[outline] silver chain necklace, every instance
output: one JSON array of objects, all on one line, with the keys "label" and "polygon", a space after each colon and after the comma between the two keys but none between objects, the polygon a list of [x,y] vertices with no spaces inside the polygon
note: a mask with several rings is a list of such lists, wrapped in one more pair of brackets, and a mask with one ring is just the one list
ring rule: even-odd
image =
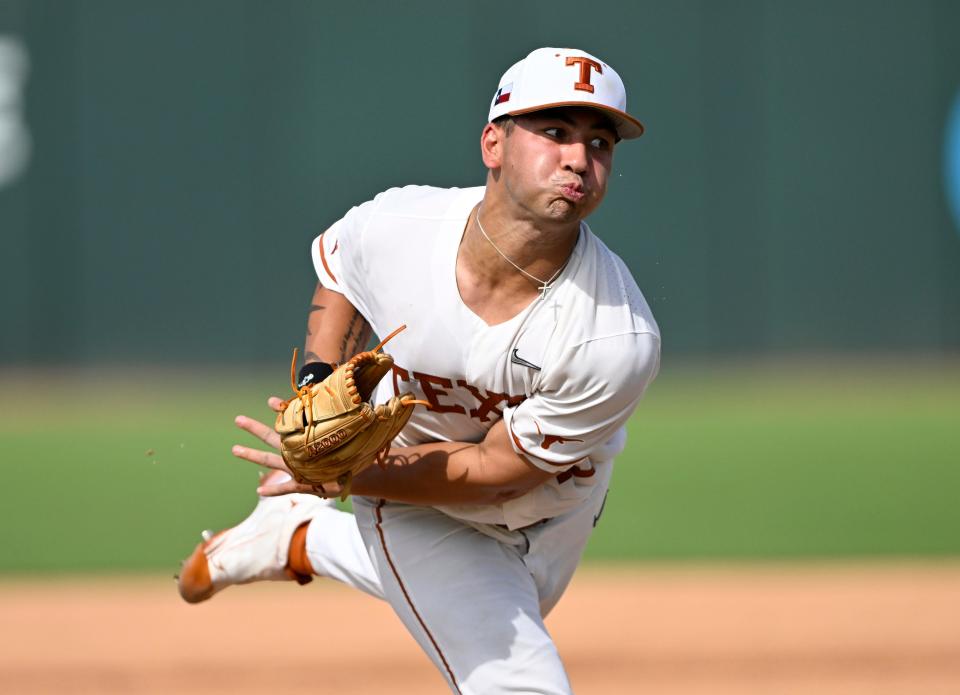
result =
[{"label": "silver chain necklace", "polygon": [[479,217],[479,209],[475,216],[478,227],[485,238],[497,252],[501,257],[522,274],[536,283],[540,292],[540,300],[545,299],[547,293],[552,287],[552,283],[564,269],[569,261],[569,256],[566,260],[549,279],[545,281],[532,275],[515,263],[501,251],[488,235],[484,229]]}]

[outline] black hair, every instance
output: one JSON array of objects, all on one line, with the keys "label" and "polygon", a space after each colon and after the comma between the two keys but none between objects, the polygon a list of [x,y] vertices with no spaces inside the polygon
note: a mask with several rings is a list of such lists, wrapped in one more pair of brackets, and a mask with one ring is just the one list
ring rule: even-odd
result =
[{"label": "black hair", "polygon": [[500,127],[505,131],[508,136],[516,124],[515,119],[509,114],[505,114],[494,119],[494,120],[490,122]]}]

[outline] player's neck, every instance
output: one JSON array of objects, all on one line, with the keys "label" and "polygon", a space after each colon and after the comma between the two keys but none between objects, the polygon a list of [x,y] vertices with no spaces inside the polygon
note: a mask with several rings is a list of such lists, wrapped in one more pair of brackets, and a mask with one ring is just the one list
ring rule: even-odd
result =
[{"label": "player's neck", "polygon": [[487,198],[475,209],[465,230],[463,246],[477,266],[476,270],[493,281],[501,282],[506,279],[520,277],[532,284],[532,280],[517,270],[516,265],[530,275],[541,280],[550,279],[567,261],[577,240],[580,224],[578,220],[546,224],[541,220],[536,220],[523,210],[512,210]]},{"label": "player's neck", "polygon": [[579,223],[572,229],[541,230],[523,220],[514,219],[508,222],[498,215],[488,215],[482,203],[470,214],[459,249],[457,260],[457,282],[462,300],[473,312],[490,325],[504,322],[519,313],[532,302],[549,296],[550,289],[544,290],[544,285],[551,289],[566,263],[577,240]]}]

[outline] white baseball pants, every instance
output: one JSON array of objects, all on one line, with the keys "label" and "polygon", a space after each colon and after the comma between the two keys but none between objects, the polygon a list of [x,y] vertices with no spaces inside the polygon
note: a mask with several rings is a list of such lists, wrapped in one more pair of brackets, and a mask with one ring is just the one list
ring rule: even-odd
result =
[{"label": "white baseball pants", "polygon": [[588,500],[576,510],[522,530],[508,531],[501,527],[461,522],[434,509],[367,498],[353,498],[354,514],[324,507],[311,522],[307,532],[307,553],[316,572],[388,600],[406,627],[447,680],[453,692],[463,695],[528,694],[558,695],[572,693],[562,662],[543,621],[567,587],[603,505],[607,485],[599,485]]}]

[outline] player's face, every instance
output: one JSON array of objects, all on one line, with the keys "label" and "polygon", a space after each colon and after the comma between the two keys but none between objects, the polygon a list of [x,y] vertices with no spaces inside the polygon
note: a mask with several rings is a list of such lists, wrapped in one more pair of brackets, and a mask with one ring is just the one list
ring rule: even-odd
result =
[{"label": "player's face", "polygon": [[534,216],[558,222],[570,222],[585,218],[599,205],[605,194],[613,159],[613,152],[617,138],[610,121],[600,112],[587,108],[558,108],[515,117],[515,125],[504,141],[503,156],[500,172],[504,186],[511,198]]}]

